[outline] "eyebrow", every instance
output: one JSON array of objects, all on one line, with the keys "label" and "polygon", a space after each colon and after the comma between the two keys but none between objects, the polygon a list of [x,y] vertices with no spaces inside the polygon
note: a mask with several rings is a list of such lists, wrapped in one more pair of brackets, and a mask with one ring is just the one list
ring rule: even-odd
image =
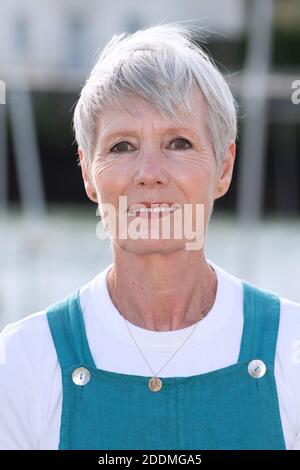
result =
[{"label": "eyebrow", "polygon": [[[109,133],[109,132],[101,136],[100,138],[104,140],[111,139],[115,137],[123,135],[134,136],[136,135],[136,131],[132,129],[127,129],[121,128]],[[187,132],[195,134],[194,133],[194,131],[189,128],[185,127],[171,127],[163,129],[162,128],[162,133],[174,133]]]}]

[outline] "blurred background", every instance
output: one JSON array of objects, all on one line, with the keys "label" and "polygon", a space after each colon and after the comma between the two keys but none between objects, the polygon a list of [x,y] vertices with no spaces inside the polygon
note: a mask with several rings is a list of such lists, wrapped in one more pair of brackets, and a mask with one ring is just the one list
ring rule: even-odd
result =
[{"label": "blurred background", "polygon": [[8,323],[43,309],[84,284],[113,260],[109,242],[96,238],[97,217],[96,208],[86,197],[77,160],[77,150],[71,128],[72,112],[82,86],[93,64],[96,53],[114,33],[134,31],[142,27],[159,22],[187,20],[206,27],[209,35],[204,47],[212,55],[221,71],[227,78],[240,107],[238,152],[232,186],[228,194],[216,203],[207,238],[207,257],[233,274],[295,301],[300,301],[300,162],[300,0],[154,0],[147,2],[128,0],[12,0],[1,3],[0,26],[0,329]]}]

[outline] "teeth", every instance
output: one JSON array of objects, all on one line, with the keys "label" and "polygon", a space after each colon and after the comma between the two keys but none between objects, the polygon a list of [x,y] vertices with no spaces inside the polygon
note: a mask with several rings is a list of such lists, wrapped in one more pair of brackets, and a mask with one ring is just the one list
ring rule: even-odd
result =
[{"label": "teeth", "polygon": [[144,208],[140,207],[142,208],[132,209],[129,212],[130,215],[136,215],[136,213],[141,213],[152,212],[156,213],[163,212],[172,212],[176,209],[175,208],[167,207],[160,207],[148,208]]}]

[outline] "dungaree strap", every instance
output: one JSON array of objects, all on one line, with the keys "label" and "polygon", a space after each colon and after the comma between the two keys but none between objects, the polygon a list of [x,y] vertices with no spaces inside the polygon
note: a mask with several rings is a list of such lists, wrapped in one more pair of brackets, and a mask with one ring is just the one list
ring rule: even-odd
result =
[{"label": "dungaree strap", "polygon": [[80,303],[80,290],[51,306],[46,310],[48,322],[55,346],[61,368],[69,367],[75,364],[85,364],[91,367],[96,367],[90,351],[85,329],[83,316]]},{"label": "dungaree strap", "polygon": [[259,289],[247,282],[243,280],[243,300],[244,324],[240,351],[239,362],[248,361],[254,359],[261,359],[270,367],[274,367],[277,338],[280,315],[280,301],[279,297],[269,292]]}]

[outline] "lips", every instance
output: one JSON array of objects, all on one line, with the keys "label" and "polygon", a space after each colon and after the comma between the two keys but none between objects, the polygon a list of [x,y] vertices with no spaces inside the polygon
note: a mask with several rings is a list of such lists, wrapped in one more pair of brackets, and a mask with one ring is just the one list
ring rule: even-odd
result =
[{"label": "lips", "polygon": [[169,207],[173,204],[172,202],[162,201],[142,201],[140,202],[134,203],[130,205],[130,210],[131,208],[135,208],[144,207],[149,208],[163,206]]},{"label": "lips", "polygon": [[155,214],[160,215],[165,214],[169,214],[173,212],[179,208],[179,205],[171,202],[144,201],[144,202],[135,203],[131,204],[128,210],[129,215],[140,216],[146,216]]}]

